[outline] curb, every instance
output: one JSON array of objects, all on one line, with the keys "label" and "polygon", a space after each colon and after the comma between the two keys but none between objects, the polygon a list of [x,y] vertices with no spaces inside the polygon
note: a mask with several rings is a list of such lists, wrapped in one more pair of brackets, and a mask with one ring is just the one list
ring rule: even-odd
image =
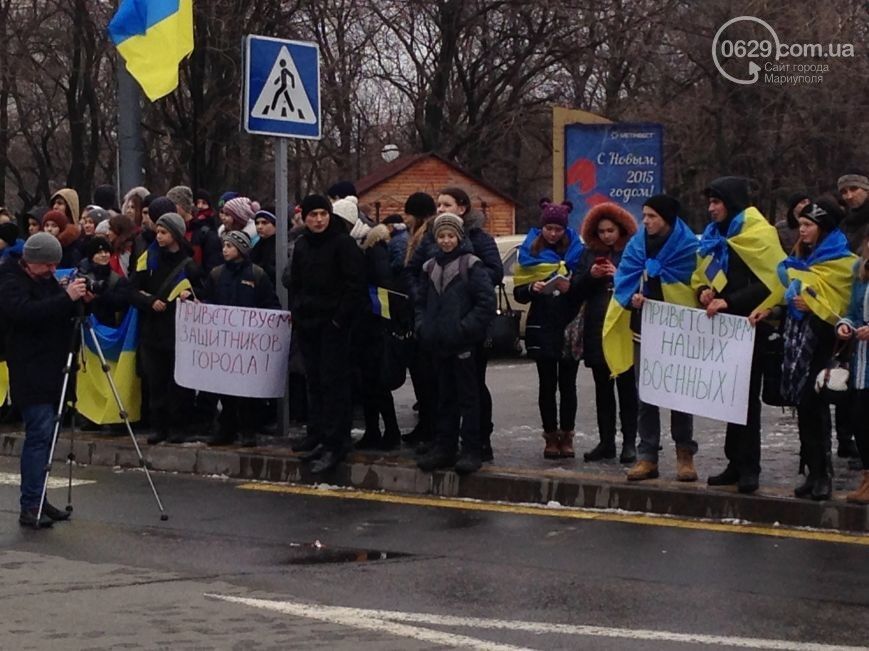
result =
[{"label": "curb", "polygon": [[[421,472],[409,458],[355,452],[330,474],[312,475],[294,453],[285,448],[210,448],[197,445],[169,445],[147,446],[141,436],[140,446],[151,470],[208,476],[217,475],[237,479],[314,485],[324,483],[357,489],[517,503],[558,503],[567,507],[621,510],[661,515],[718,520],[735,520],[792,527],[808,527],[862,533],[869,533],[869,507],[844,502],[841,498],[823,502],[813,502],[789,497],[789,490],[770,488],[754,495],[741,495],[732,488],[711,489],[703,485],[654,480],[638,484],[601,476],[565,471],[532,471],[488,466],[473,475],[461,477],[451,471]],[[127,437],[79,436],[75,448],[77,463],[110,467],[137,468],[139,463],[132,444]],[[0,456],[20,457],[23,433],[0,433]],[[54,462],[65,463],[69,450],[69,440],[61,437],[55,451]]]}]

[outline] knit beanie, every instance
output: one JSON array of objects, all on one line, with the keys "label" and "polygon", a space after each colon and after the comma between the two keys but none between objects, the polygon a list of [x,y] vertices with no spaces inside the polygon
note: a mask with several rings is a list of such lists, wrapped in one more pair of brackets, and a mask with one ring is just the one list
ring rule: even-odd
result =
[{"label": "knit beanie", "polygon": [[352,227],[359,220],[358,199],[354,196],[347,196],[346,198],[340,199],[334,202],[332,208],[332,212],[343,219]]},{"label": "knit beanie", "polygon": [[643,205],[649,207],[659,214],[668,224],[672,226],[680,215],[681,211],[681,206],[678,200],[666,194],[658,194],[649,198]]},{"label": "knit beanie", "polygon": [[246,197],[236,197],[225,202],[221,210],[233,218],[233,223],[239,230],[245,227],[249,221],[253,219],[255,213],[260,209],[260,205]]},{"label": "knit beanie", "polygon": [[19,234],[19,230],[16,224],[12,222],[0,224],[0,240],[4,241],[10,246],[14,246]]},{"label": "knit beanie", "polygon": [[91,260],[96,253],[101,252],[105,252],[112,253],[112,246],[106,238],[99,236],[93,236],[85,245],[83,253],[88,260]]},{"label": "knit beanie", "polygon": [[330,197],[334,197],[338,199],[342,199],[346,197],[357,197],[357,191],[354,184],[349,181],[338,181],[327,190],[327,195]]},{"label": "knit beanie", "polygon": [[220,210],[225,204],[228,201],[241,195],[237,192],[233,191],[226,191],[219,197],[217,205],[217,209]]},{"label": "knit beanie", "polygon": [[540,226],[541,228],[552,223],[566,229],[568,225],[568,220],[569,214],[573,207],[572,203],[568,201],[563,202],[560,204],[551,203],[547,198],[540,201],[541,214],[540,212]]},{"label": "knit beanie", "polygon": [[276,217],[273,213],[268,210],[264,209],[260,209],[254,216],[254,221],[260,219],[264,219],[268,220],[271,224],[276,225]]},{"label": "knit beanie", "polygon": [[242,230],[225,232],[222,236],[223,242],[228,242],[236,248],[242,256],[246,257],[249,255],[251,248],[251,241],[249,236]]},{"label": "knit beanie", "polygon": [[847,187],[857,187],[869,191],[869,175],[863,170],[855,170],[849,170],[838,178],[837,185],[840,192]]},{"label": "knit beanie", "polygon": [[787,201],[786,221],[789,227],[793,229],[798,228],[798,218],[793,215],[793,211],[797,204],[804,200],[809,200],[811,203],[811,197],[805,192],[796,192],[788,196]]},{"label": "knit beanie", "polygon": [[436,238],[441,230],[450,230],[455,233],[459,240],[463,240],[464,236],[463,222],[461,218],[454,214],[450,213],[443,213],[435,218],[433,227],[435,236]]},{"label": "knit beanie", "polygon": [[822,199],[815,202],[807,204],[801,211],[799,216],[816,224],[823,232],[829,232],[835,229],[844,216],[843,212],[833,203]]},{"label": "knit beanie", "polygon": [[106,219],[97,224],[96,225],[94,232],[95,235],[106,235],[110,230],[110,220]]},{"label": "knit beanie", "polygon": [[194,203],[201,200],[205,201],[210,208],[212,205],[212,198],[210,194],[207,190],[201,188],[197,189],[194,195]]},{"label": "knit beanie", "polygon": [[69,225],[69,221],[65,213],[55,210],[49,210],[42,218],[43,228],[46,221],[50,221],[55,223],[59,227],[61,231]]},{"label": "knit beanie", "polygon": [[303,200],[301,206],[302,218],[306,217],[311,211],[318,209],[323,209],[332,214],[332,205],[329,199],[321,195],[308,195]]},{"label": "knit beanie", "polygon": [[404,212],[419,219],[424,219],[433,216],[437,211],[436,204],[433,198],[428,194],[424,192],[417,192],[410,195],[407,199],[404,206]]},{"label": "knit beanie", "polygon": [[100,223],[109,219],[109,215],[107,211],[102,208],[98,206],[92,206],[87,209],[87,217],[96,225],[100,224]]},{"label": "knit beanie", "polygon": [[178,213],[170,212],[162,215],[156,222],[156,226],[161,226],[170,232],[179,244],[183,243],[185,241],[186,225],[183,218]]},{"label": "knit beanie", "polygon": [[150,208],[151,203],[161,195],[151,193],[144,197],[142,201],[142,208]]},{"label": "knit beanie", "polygon": [[149,216],[152,221],[156,222],[159,218],[168,213],[175,213],[175,205],[169,198],[160,196],[152,200],[149,206]]},{"label": "knit beanie", "polygon": [[397,214],[392,214],[386,217],[381,223],[387,225],[404,225],[404,221],[401,215]]},{"label": "knit beanie", "polygon": [[57,264],[61,261],[63,253],[61,245],[58,239],[47,233],[39,232],[29,237],[26,241],[23,250],[22,258],[25,262],[39,264]]},{"label": "knit beanie", "polygon": [[174,204],[182,209],[186,212],[192,212],[194,206],[192,190],[186,186],[175,186],[167,192],[166,197],[171,200]]}]

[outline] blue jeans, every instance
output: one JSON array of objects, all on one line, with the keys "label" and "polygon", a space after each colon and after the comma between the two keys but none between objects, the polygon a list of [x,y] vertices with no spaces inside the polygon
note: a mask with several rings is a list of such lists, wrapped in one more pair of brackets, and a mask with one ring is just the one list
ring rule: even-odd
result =
[{"label": "blue jeans", "polygon": [[22,407],[21,412],[25,426],[25,439],[20,458],[21,489],[20,504],[21,510],[38,509],[40,502],[48,459],[55,420],[56,406],[49,404],[38,404]]}]

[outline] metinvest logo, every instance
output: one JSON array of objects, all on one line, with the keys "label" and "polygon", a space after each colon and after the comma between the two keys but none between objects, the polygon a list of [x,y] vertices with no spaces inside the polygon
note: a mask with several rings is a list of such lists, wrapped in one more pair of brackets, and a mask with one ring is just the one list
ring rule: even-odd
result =
[{"label": "metinvest logo", "polygon": [[855,57],[854,44],[833,42],[821,43],[786,43],[781,40],[775,30],[768,22],[753,16],[739,16],[726,21],[715,34],[712,45],[713,62],[721,75],[734,84],[751,85],[760,82],[775,85],[802,85],[823,83],[824,75],[829,73],[836,60]]}]

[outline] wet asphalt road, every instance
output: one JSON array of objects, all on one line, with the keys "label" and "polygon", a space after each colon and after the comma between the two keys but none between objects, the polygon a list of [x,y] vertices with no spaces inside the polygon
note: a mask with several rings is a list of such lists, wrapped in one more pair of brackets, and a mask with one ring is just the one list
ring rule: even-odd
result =
[{"label": "wet asphalt road", "polygon": [[[7,649],[250,649],[292,648],[319,649],[570,649],[817,648],[794,646],[796,642],[859,647],[869,645],[869,546],[557,517],[449,509],[246,490],[229,480],[154,475],[171,518],[163,524],[141,473],[77,467],[75,479],[95,482],[75,487],[73,520],[44,531],[22,530],[17,523],[17,486],[0,484],[0,647]],[[49,492],[56,506],[65,505],[65,489]],[[15,462],[0,459],[0,473],[15,473]],[[398,611],[404,615],[363,612],[341,608]]]}]

